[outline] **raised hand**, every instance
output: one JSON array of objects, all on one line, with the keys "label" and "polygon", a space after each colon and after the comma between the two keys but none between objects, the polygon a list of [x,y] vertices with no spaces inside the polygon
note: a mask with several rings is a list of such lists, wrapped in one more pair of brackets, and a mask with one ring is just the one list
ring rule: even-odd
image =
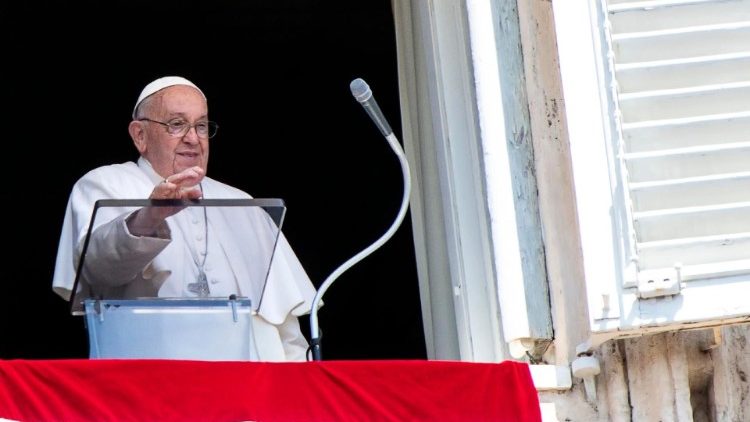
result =
[{"label": "raised hand", "polygon": [[[198,165],[169,176],[154,187],[148,199],[198,199],[202,197],[200,183],[205,175],[205,171]],[[175,214],[184,208],[183,206],[154,206],[143,208],[133,213],[126,221],[130,233],[137,236],[157,236],[159,228],[167,217]]]},{"label": "raised hand", "polygon": [[166,178],[160,183],[156,185],[149,198],[152,199],[199,199],[202,195],[199,185],[205,175],[205,171],[200,166],[194,166],[172,175]]}]

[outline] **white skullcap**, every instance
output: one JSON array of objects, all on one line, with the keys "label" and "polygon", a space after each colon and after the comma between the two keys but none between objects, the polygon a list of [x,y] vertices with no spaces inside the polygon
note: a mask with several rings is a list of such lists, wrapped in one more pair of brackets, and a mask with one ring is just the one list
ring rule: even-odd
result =
[{"label": "white skullcap", "polygon": [[168,87],[178,85],[183,85],[192,87],[201,93],[201,94],[206,100],[205,94],[194,84],[190,81],[182,77],[176,76],[167,76],[155,80],[144,87],[137,101],[133,110],[132,118],[136,120],[136,112],[138,107],[144,99],[157,92]]}]

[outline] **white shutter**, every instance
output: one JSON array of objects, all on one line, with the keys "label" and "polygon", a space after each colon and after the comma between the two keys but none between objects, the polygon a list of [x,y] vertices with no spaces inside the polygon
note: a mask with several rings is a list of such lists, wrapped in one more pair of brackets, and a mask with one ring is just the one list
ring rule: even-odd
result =
[{"label": "white shutter", "polygon": [[[611,0],[606,4],[610,72],[616,83],[612,85],[615,107],[613,116],[619,128],[616,150],[622,167],[623,191],[628,206],[634,247],[631,258],[637,269],[637,279],[625,280],[625,287],[637,287],[643,298],[678,293],[681,284],[750,272],[750,0],[683,0],[641,1]],[[655,281],[671,281],[667,287],[649,291],[648,286]]]},{"label": "white shutter", "polygon": [[575,193],[591,335],[582,350],[609,339],[652,333],[750,321],[750,196],[750,0],[662,0],[652,1],[590,0],[586,2],[553,1],[556,30]]}]

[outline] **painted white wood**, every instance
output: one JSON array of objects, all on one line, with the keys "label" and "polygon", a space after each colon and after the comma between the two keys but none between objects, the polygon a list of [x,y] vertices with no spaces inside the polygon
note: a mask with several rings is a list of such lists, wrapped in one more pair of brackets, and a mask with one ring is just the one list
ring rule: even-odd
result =
[{"label": "painted white wood", "polygon": [[500,346],[502,331],[499,326],[496,285],[488,285],[487,280],[497,279],[493,269],[489,218],[487,214],[487,194],[482,183],[481,164],[481,139],[476,123],[476,106],[470,58],[466,11],[462,5],[451,1],[440,1],[435,3],[433,16],[436,20],[439,53],[441,58],[439,88],[443,101],[447,133],[440,148],[445,164],[445,171],[441,176],[447,189],[444,207],[447,219],[447,231],[453,244],[448,247],[453,253],[452,268],[456,300],[455,305],[459,319],[459,330],[463,329],[468,341],[462,349],[462,359],[474,361],[498,361],[507,347]]},{"label": "painted white wood", "polygon": [[634,218],[637,227],[640,242],[650,242],[697,237],[731,235],[750,231],[750,218],[744,218],[750,216],[750,202],[735,203],[671,209],[665,209],[635,213]]},{"label": "painted white wood", "polygon": [[576,345],[586,340],[589,335],[588,315],[584,301],[586,289],[580,253],[579,231],[574,200],[575,196],[565,118],[565,110],[559,72],[559,65],[554,30],[554,19],[551,2],[517,2],[523,50],[523,61],[534,155],[534,165],[539,197],[539,213],[542,224],[546,265],[555,338],[545,357],[546,362],[569,363],[577,356]]},{"label": "painted white wood", "polygon": [[[423,197],[425,204],[440,204],[440,215],[417,205],[427,217],[443,224],[445,237],[437,240],[446,244],[443,251],[424,243],[424,253],[428,256],[422,274],[429,271],[430,259],[448,260],[458,343],[462,360],[497,361],[508,349],[506,342],[552,339],[551,320],[533,172],[518,171],[533,165],[533,154],[522,152],[511,158],[507,150],[514,142],[518,151],[530,148],[526,99],[517,95],[517,89],[523,89],[523,64],[515,43],[503,53],[497,43],[499,38],[519,37],[517,19],[513,8],[497,9],[495,1],[481,0],[463,4],[450,1],[438,1],[398,8],[400,14],[408,11],[411,26],[400,28],[405,33],[415,34],[413,54],[417,57],[406,59],[419,67],[410,77],[416,86],[425,88],[404,101],[410,110],[417,110],[407,127],[413,128],[410,135],[404,135],[405,143],[415,143],[406,150],[434,151],[435,157],[420,156],[421,176],[438,178],[434,193],[439,198]],[[427,239],[429,229],[417,215],[418,239]],[[515,26],[503,27],[509,33],[499,34],[498,21],[516,20]],[[501,78],[513,85],[508,96],[499,91]],[[510,116],[510,126],[503,126],[502,116]],[[438,332],[432,324],[433,343],[437,343]],[[416,132],[420,125],[430,125],[429,131]],[[503,60],[504,71],[491,61]],[[498,288],[504,305],[498,308]],[[466,16],[469,9],[475,12],[471,20]],[[507,322],[501,329],[500,313]],[[429,172],[422,172],[428,165],[434,165]],[[509,98],[518,102],[507,105]],[[420,123],[414,124],[415,115]],[[510,74],[502,75],[506,68]]]},{"label": "painted white wood", "polygon": [[642,91],[618,96],[624,122],[628,123],[642,121],[679,118],[695,116],[732,113],[747,111],[750,94],[750,76],[744,81],[722,84],[650,91]]},{"label": "painted white wood", "polygon": [[507,7],[493,8],[494,2],[489,0],[473,0],[467,2],[467,8],[474,78],[476,85],[476,98],[482,150],[482,161],[495,263],[498,274],[497,280],[500,309],[504,322],[503,329],[506,342],[517,344],[532,340],[552,340],[552,333],[547,284],[538,218],[535,177],[533,172],[524,172],[533,162],[524,85],[522,56],[516,47],[520,41],[517,10]]},{"label": "painted white wood", "polygon": [[572,384],[572,380],[570,367],[566,365],[553,365],[540,364],[536,365],[530,365],[529,367],[532,379],[535,387],[538,391],[559,390],[566,390],[571,388]]},{"label": "painted white wood", "polygon": [[698,4],[709,3],[716,1],[714,0],[609,0],[609,4],[608,11],[613,12],[644,9],[649,10],[679,6]]},{"label": "painted white wood", "polygon": [[601,50],[601,40],[594,36],[601,28],[588,3],[553,0],[562,87],[565,100],[568,132],[581,240],[582,256],[586,283],[590,323],[593,331],[604,329],[620,318],[620,303],[617,285],[622,283],[622,274],[625,263],[615,235],[617,226],[612,220],[611,210],[617,207],[617,200],[613,195],[616,173],[612,171],[610,164],[612,131],[607,112],[605,77],[602,67],[593,53]]},{"label": "painted white wood", "polygon": [[639,244],[639,264],[643,270],[671,267],[678,263],[685,268],[700,267],[705,267],[714,262],[715,266],[711,266],[719,274],[722,266],[729,266],[732,272],[736,271],[734,262],[747,262],[747,249],[750,244],[750,237],[747,232],[720,235],[675,239],[663,241],[645,242]]},{"label": "painted white wood", "polygon": [[746,192],[750,192],[750,172],[727,173],[713,175],[681,178],[639,183],[635,182],[630,184],[633,208],[637,211],[647,211],[664,208],[678,208],[692,206],[701,206],[720,203],[727,203],[740,202],[746,199]]},{"label": "painted white wood", "polygon": [[[747,114],[750,110],[750,81],[747,40],[750,36],[750,1],[730,1],[661,5],[654,9],[634,7],[634,3],[622,3],[609,8],[612,54],[618,89],[619,114],[612,116],[621,120],[627,172],[623,181],[630,192],[633,222],[637,240],[639,270],[649,272],[667,271],[676,266],[682,267],[693,277],[716,277],[749,269],[742,263],[749,258],[746,233],[750,232],[750,183],[746,176],[750,170],[750,149]],[[619,84],[620,76],[625,77],[626,90]],[[669,82],[667,68],[677,82]],[[656,71],[657,78],[649,80],[650,71]],[[648,82],[637,82],[637,76]],[[634,24],[635,16],[642,23]]]},{"label": "painted white wood", "polygon": [[633,92],[648,91],[659,89],[675,89],[689,87],[732,83],[746,80],[750,70],[750,53],[742,52],[736,53],[702,56],[695,58],[684,58],[672,60],[662,60],[650,62],[616,64],[617,80],[620,93],[626,95]]},{"label": "painted white wood", "polygon": [[626,156],[629,172],[630,180],[635,183],[677,180],[681,179],[739,173],[743,173],[750,169],[747,163],[750,158],[750,142],[738,142],[699,148],[665,150],[647,155],[631,156]]},{"label": "painted white wood", "polygon": [[[420,170],[414,178],[425,187],[421,192],[422,215],[417,217],[418,238],[425,242],[417,246],[417,254],[426,256],[425,270],[420,276],[423,292],[428,289],[436,295],[427,295],[432,311],[424,324],[430,324],[436,357],[476,361],[499,361],[509,354],[504,344],[495,288],[489,225],[484,187],[482,180],[478,132],[476,126],[473,79],[471,70],[465,21],[466,13],[461,4],[449,1],[436,1],[428,3],[401,3],[397,10],[397,34],[411,34],[413,41],[408,55],[403,56],[403,62],[415,64],[415,69],[401,66],[400,73],[408,74],[411,85],[418,88],[402,98],[402,107],[410,110],[411,120],[404,125],[412,129],[411,134],[404,134],[405,143],[410,144],[407,152],[419,153]],[[446,305],[446,289],[450,289],[450,305]],[[438,260],[447,263],[440,269],[433,263]],[[446,310],[453,312],[446,315],[435,315]],[[443,318],[440,326],[433,323],[439,318]],[[446,327],[450,320],[453,326]]]},{"label": "painted white wood", "polygon": [[[653,151],[666,149],[690,147],[695,146],[728,144],[747,141],[747,133],[750,133],[750,111],[712,115],[688,118],[641,122],[622,125],[623,137],[628,152]],[[715,136],[718,132],[722,136]]]},{"label": "painted white wood", "polygon": [[[750,2],[746,0],[726,0],[724,1],[704,1],[688,3],[679,3],[669,7],[647,8],[624,4],[616,5],[610,1],[610,19],[613,32],[622,33],[642,32],[692,26],[733,22],[740,20],[750,20]],[[626,9],[626,5],[631,7]]]},{"label": "painted white wood", "polygon": [[495,44],[494,16],[489,2],[484,0],[467,1],[467,8],[472,55],[477,88],[478,117],[483,147],[488,200],[491,219],[491,230],[495,253],[494,257],[498,273],[498,292],[500,304],[500,310],[504,316],[504,331],[507,342],[532,337],[530,320],[525,316],[529,308],[524,291],[524,271],[520,256],[518,224],[514,201],[506,202],[507,198],[513,198],[513,186],[511,182],[510,165],[505,135],[506,129],[502,101],[503,96],[500,84],[500,78],[498,50]]},{"label": "painted white wood", "polygon": [[433,110],[430,106],[431,94],[434,90],[435,76],[432,43],[432,30],[428,8],[413,6],[409,0],[394,4],[394,8],[401,102],[402,129],[405,153],[412,163],[414,188],[410,205],[420,291],[422,314],[428,359],[460,359],[459,338],[453,301],[453,289],[450,271],[440,189],[438,164],[434,158],[437,154],[434,142],[428,142],[440,136],[441,125],[432,123]]},{"label": "painted white wood", "polygon": [[689,28],[681,31],[671,31],[647,33],[642,36],[626,38],[615,40],[614,50],[620,63],[648,62],[650,61],[702,56],[745,52],[747,48],[746,40],[750,38],[750,22],[736,23]]},{"label": "painted white wood", "polygon": [[[607,102],[609,83],[605,72],[590,71],[599,64],[584,55],[602,50],[592,34],[601,29],[589,20],[598,14],[594,0],[584,7],[578,2],[554,0],[556,24],[536,28],[562,31],[562,50],[571,54],[561,63],[567,82],[584,82],[579,86],[568,84],[560,111],[574,114],[570,145],[576,143],[578,165],[594,159],[611,160],[605,171],[577,167],[574,178],[582,229],[604,229],[603,233],[588,232],[580,255],[553,254],[561,259],[560,267],[578,265],[578,259],[596,260],[592,247],[612,252],[610,273],[587,261],[584,273],[589,286],[589,302],[597,313],[590,316],[591,340],[584,349],[601,359],[602,373],[596,377],[597,403],[586,403],[581,380],[573,380],[570,390],[541,388],[539,394],[545,422],[563,420],[610,422],[666,420],[722,421],[747,420],[750,416],[750,398],[747,394],[747,375],[750,371],[750,324],[714,327],[718,324],[747,322],[747,280],[740,259],[734,266],[725,262],[682,267],[682,294],[668,298],[640,300],[635,289],[619,285],[622,236],[628,236],[627,229],[618,225],[618,169],[612,170],[627,153],[605,142],[616,132],[601,116],[611,111]],[[445,288],[435,281],[450,278],[436,260],[440,258],[447,268],[447,252],[435,253],[448,247],[442,213],[442,182],[435,176],[446,169],[434,159],[441,150],[431,139],[445,137],[447,124],[444,115],[435,111],[444,109],[441,88],[437,86],[439,67],[434,65],[438,51],[423,41],[442,28],[425,24],[435,12],[430,1],[406,6],[407,1],[394,2],[394,9],[408,9],[409,18],[422,23],[399,27],[419,34],[411,46],[415,52],[398,56],[405,130],[413,136],[406,147],[407,153],[419,156],[419,174],[420,192],[415,192],[421,211],[412,202],[412,213],[417,212],[415,238],[427,257],[423,271],[432,277],[421,285],[428,285],[436,351],[450,334],[439,332],[447,327],[435,322],[442,316],[452,313],[453,301],[435,293]],[[703,116],[634,125],[621,134],[631,153],[682,149],[748,141],[750,113],[717,116]],[[640,190],[671,186],[704,185],[733,178],[729,174],[641,182]],[[556,318],[563,314],[585,314],[584,306],[554,299],[556,332],[573,328],[560,325],[574,324],[575,318]],[[674,80],[681,80],[679,69],[720,63],[701,60],[669,60]],[[641,1],[639,6],[680,7],[689,4],[727,3],[734,0],[712,1]],[[602,296],[590,294],[591,290],[601,292],[603,287],[617,290],[609,299],[609,313],[601,311]],[[705,81],[702,70],[673,87],[689,87],[741,80],[692,83],[689,78]],[[568,119],[564,119],[559,138],[551,137],[549,143],[565,151]],[[597,183],[584,184],[584,176],[599,177],[608,188],[590,192],[580,187],[598,187]],[[598,192],[610,206],[580,211],[581,205],[590,205]],[[593,224],[589,217],[597,212],[611,216],[607,223]],[[685,248],[684,239],[649,243],[655,247],[682,241],[675,249]],[[589,43],[576,44],[591,27]],[[529,100],[546,105],[549,98],[540,96]],[[725,276],[707,280],[706,274],[720,274],[719,267]],[[601,108],[578,108],[598,101]],[[585,73],[579,80],[570,76],[573,71]],[[539,381],[538,387],[564,383]],[[724,240],[735,242],[742,239],[736,234]],[[632,91],[663,89],[658,85]],[[674,205],[669,208],[690,207],[691,203]],[[624,10],[634,2],[619,2]],[[548,66],[545,72],[554,73],[557,66]],[[592,147],[593,155],[585,156],[586,147]],[[658,210],[657,204],[639,211]],[[547,247],[558,248],[560,243],[546,243]],[[557,339],[554,347],[568,347]],[[557,362],[554,367],[566,367],[567,362]],[[723,129],[721,140],[712,135]],[[739,202],[731,197],[718,202]],[[574,284],[564,284],[568,290],[575,290]],[[534,6],[545,7],[545,2],[534,2]],[[537,47],[524,42],[523,49]],[[589,82],[597,87],[591,95]],[[597,130],[583,128],[593,123]],[[551,295],[561,297],[556,287]],[[578,249],[573,241],[568,248]],[[591,280],[591,274],[602,277]],[[469,314],[480,319],[484,315]]]},{"label": "painted white wood", "polygon": [[[654,329],[668,329],[700,321],[736,321],[748,313],[748,308],[738,303],[728,307],[701,307],[700,294],[707,295],[712,284],[716,286],[717,301],[731,303],[748,292],[750,241],[750,89],[749,57],[750,21],[746,19],[750,2],[742,1],[720,2],[609,2],[609,11],[602,11],[596,1],[577,9],[571,3],[559,7],[554,3],[558,46],[568,122],[592,328],[600,339]],[[634,239],[636,251],[632,256],[641,275],[630,272],[628,242],[621,239]],[[605,297],[622,306],[622,314],[603,312]],[[661,289],[649,284],[649,279],[664,283],[660,276],[670,280]],[[637,15],[642,24],[622,19],[623,14]],[[663,318],[648,317],[663,307]],[[673,17],[660,26],[656,22],[669,14]],[[704,76],[715,72],[726,72],[722,77]],[[623,76],[627,89],[623,91],[619,82]]]},{"label": "painted white wood", "polygon": [[689,282],[682,290],[680,294],[667,299],[651,299],[638,301],[638,308],[624,318],[620,329],[627,330],[642,327],[650,327],[655,331],[665,331],[676,322],[689,323],[709,322],[715,324],[743,321],[750,322],[750,304],[746,299],[750,293],[750,276],[746,273],[741,275]]}]

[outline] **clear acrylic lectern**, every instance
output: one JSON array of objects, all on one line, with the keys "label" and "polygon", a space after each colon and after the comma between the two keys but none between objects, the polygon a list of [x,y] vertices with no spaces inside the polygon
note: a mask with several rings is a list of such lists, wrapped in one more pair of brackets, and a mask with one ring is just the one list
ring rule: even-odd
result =
[{"label": "clear acrylic lectern", "polygon": [[[96,203],[85,239],[81,243],[71,308],[73,315],[84,315],[88,332],[91,358],[183,359],[193,360],[258,360],[258,352],[254,341],[252,318],[260,303],[252,303],[251,298],[262,298],[285,213],[285,205],[281,199],[201,199],[197,200],[101,200]],[[170,216],[151,236],[135,237],[125,229],[130,217],[134,212],[155,212]]]}]

